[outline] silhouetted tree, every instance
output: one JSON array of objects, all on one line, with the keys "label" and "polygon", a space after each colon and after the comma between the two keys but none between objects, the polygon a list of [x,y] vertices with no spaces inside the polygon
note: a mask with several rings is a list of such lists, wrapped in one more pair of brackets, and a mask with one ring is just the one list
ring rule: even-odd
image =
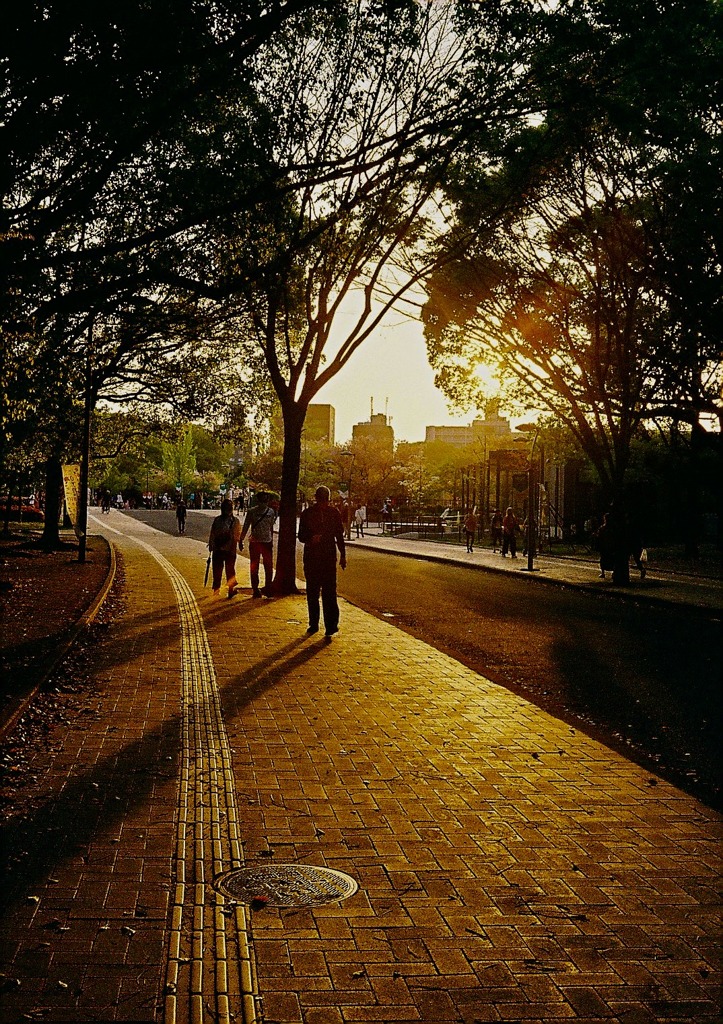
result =
[{"label": "silhouetted tree", "polygon": [[[262,272],[245,286],[240,279],[231,311],[237,318],[240,343],[261,353],[282,411],[284,434],[279,543],[275,588],[281,593],[295,589],[295,532],[302,429],[309,404],[331,378],[345,368],[388,311],[408,294],[436,261],[430,243],[439,231],[438,188],[461,137],[469,129],[468,114],[473,95],[475,121],[499,132],[521,118],[517,90],[522,39],[485,14],[472,29],[458,21],[456,4],[426,1],[385,7],[366,2],[349,3],[346,20],[317,19],[315,34],[300,46],[298,32],[279,32],[266,51],[256,79],[259,100],[270,114],[273,159],[295,185],[284,203],[275,196],[266,216],[251,224],[236,220],[225,251],[219,243],[217,276],[232,275],[236,258],[246,261],[251,253]],[[471,55],[487,49],[486,79],[474,62],[474,79],[470,78]]]},{"label": "silhouetted tree", "polygon": [[694,441],[705,415],[720,418],[721,297],[719,267],[721,194],[719,135],[715,128],[716,84],[721,58],[720,7],[703,0],[679,0],[662,8],[652,0],[606,0],[560,7],[531,51],[531,86],[539,101],[540,116],[528,133],[525,146],[509,147],[496,167],[480,167],[472,144],[461,153],[446,184],[457,218],[446,243],[459,251],[461,238],[469,240],[464,254],[441,269],[432,282],[424,320],[439,385],[456,401],[468,400],[475,390],[474,366],[480,361],[499,361],[519,400],[553,412],[570,427],[595,466],[609,497],[621,500],[632,438],[648,424],[687,424]]}]

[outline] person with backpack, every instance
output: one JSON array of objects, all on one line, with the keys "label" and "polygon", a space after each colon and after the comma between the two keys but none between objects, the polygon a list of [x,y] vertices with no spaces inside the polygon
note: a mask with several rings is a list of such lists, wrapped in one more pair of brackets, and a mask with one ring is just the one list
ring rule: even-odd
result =
[{"label": "person with backpack", "polygon": [[273,571],[273,532],[276,513],[269,503],[269,494],[260,491],[256,496],[255,504],[247,511],[239,542],[239,550],[243,550],[243,543],[248,531],[252,531],[249,545],[250,575],[253,598],[259,598],[263,595],[259,587],[259,565],[263,563],[265,579],[264,595],[271,596],[271,586]]},{"label": "person with backpack", "polygon": [[224,499],[221,504],[221,515],[213,520],[209,537],[208,548],[211,553],[213,578],[213,592],[215,596],[219,595],[224,568],[225,570],[229,598],[233,597],[236,587],[235,565],[237,550],[241,532],[241,526],[239,521],[233,514],[233,505],[229,499]]}]

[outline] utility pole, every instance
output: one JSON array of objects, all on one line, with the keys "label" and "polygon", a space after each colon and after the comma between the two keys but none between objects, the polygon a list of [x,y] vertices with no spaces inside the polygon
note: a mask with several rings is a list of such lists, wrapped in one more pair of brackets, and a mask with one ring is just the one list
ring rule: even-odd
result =
[{"label": "utility pole", "polygon": [[88,331],[86,358],[85,391],[84,402],[84,418],[80,472],[80,478],[78,504],[78,528],[79,542],[78,563],[85,563],[87,546],[88,512],[88,491],[91,423],[93,401],[93,380],[92,363],[93,327],[91,322]]},{"label": "utility pole", "polygon": [[517,430],[530,431],[535,430],[529,455],[527,487],[527,566],[523,571],[533,572],[538,570],[534,569],[535,546],[535,478],[534,455],[539,433],[539,424],[518,424]]}]

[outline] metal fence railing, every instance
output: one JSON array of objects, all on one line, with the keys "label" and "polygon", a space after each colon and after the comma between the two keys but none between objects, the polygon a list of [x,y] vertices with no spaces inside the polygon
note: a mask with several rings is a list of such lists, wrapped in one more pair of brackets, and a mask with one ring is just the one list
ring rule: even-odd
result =
[{"label": "metal fence railing", "polygon": [[[373,535],[403,536],[407,539],[430,540],[442,543],[465,544],[464,513],[459,511],[442,514],[413,514],[406,512],[394,512],[391,517],[384,518],[380,513],[370,515],[365,525],[365,530]],[[590,554],[594,549],[594,542],[587,536],[559,538],[544,522],[542,528],[535,531],[535,551],[541,554]],[[484,522],[479,516],[475,542],[481,546],[491,544],[491,535],[489,524]],[[525,550],[527,539],[526,525],[522,523],[518,537],[518,545]]]},{"label": "metal fence railing", "polygon": [[369,519],[366,528],[382,534],[415,536],[419,538],[438,539],[463,539],[462,513],[450,513],[446,515],[426,514],[413,514],[401,512],[395,512],[389,517],[380,516],[376,521]]}]

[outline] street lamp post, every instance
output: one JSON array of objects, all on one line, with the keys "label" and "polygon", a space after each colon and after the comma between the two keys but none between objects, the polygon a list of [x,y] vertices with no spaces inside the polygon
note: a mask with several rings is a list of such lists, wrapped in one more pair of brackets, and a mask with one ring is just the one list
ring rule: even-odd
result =
[{"label": "street lamp post", "polygon": [[91,322],[88,332],[88,339],[86,357],[86,372],[84,404],[83,436],[80,469],[80,476],[77,521],[79,543],[78,554],[78,563],[86,563],[88,520],[88,493],[91,423],[93,408],[93,362],[92,358],[93,338],[93,326]]},{"label": "street lamp post", "polygon": [[538,571],[534,566],[533,562],[535,555],[535,525],[534,502],[535,493],[534,486],[534,454],[539,432],[539,425],[529,423],[518,425],[517,429],[528,432],[535,431],[529,455],[527,489],[527,566],[522,570],[530,572]]},{"label": "street lamp post", "polygon": [[351,497],[352,473],[355,457],[355,452],[346,450],[339,453],[350,460],[348,466],[347,491],[348,521],[346,525],[347,540],[351,539],[352,506]]}]

